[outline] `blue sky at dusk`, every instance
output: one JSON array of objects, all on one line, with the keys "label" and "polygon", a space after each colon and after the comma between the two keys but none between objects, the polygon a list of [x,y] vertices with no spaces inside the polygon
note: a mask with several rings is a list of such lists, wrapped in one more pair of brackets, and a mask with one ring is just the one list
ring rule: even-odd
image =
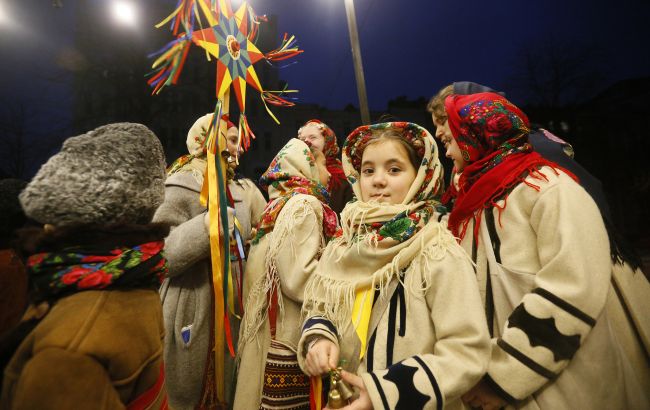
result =
[{"label": "blue sky at dusk", "polygon": [[[517,91],[511,89],[511,80],[521,61],[521,48],[533,48],[548,41],[591,49],[592,66],[604,75],[604,85],[618,80],[650,75],[650,49],[647,45],[650,34],[650,2],[638,0],[606,1],[539,0],[535,1],[452,1],[414,0],[408,1],[356,0],[355,4],[369,101],[372,109],[383,110],[390,99],[403,95],[410,98],[429,97],[444,85],[456,80],[472,80],[510,91],[511,98],[517,99]],[[330,108],[340,108],[349,103],[358,104],[343,0],[252,0],[251,4],[258,14],[277,14],[280,36],[284,31],[295,35],[305,52],[297,58],[299,62],[282,70],[280,75],[292,87],[300,90],[299,102],[317,103]],[[53,109],[64,109],[66,101],[60,101],[58,77],[67,75],[58,70],[53,61],[71,43],[74,36],[74,7],[79,0],[62,0],[64,8],[53,8],[48,0],[0,0],[3,9],[10,10],[12,23],[0,26],[1,86],[4,99],[29,99],[37,94],[39,102],[50,104]],[[154,28],[148,23],[158,18],[140,9],[141,25],[131,34],[135,41]],[[110,0],[86,0],[98,7],[105,7]],[[152,44],[148,48],[155,51],[161,44]],[[234,8],[241,2],[233,0]]]}]

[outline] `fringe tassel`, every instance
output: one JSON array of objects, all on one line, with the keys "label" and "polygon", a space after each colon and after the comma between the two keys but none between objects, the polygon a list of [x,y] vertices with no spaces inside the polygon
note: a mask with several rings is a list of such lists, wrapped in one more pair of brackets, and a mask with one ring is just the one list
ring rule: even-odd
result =
[{"label": "fringe tassel", "polygon": [[[410,291],[406,293],[407,307],[410,295],[422,295],[430,289],[434,282],[433,274],[435,270],[431,263],[441,260],[449,254],[471,261],[471,259],[458,244],[455,237],[441,224],[433,222],[436,226],[432,225],[428,229],[434,229],[433,237],[426,241],[423,235],[417,243],[410,246],[417,246],[418,250],[410,253],[415,256],[405,261],[408,247],[402,250],[394,256],[391,262],[378,270],[372,276],[371,287],[379,291],[378,299],[386,298],[386,292],[391,281],[396,279]],[[345,332],[350,325],[358,282],[335,278],[318,273],[312,276],[306,285],[302,317],[302,321],[312,316],[323,316],[333,323],[340,333]],[[329,245],[333,254],[339,246],[355,246],[342,237],[334,240]],[[366,243],[374,243],[367,234]],[[341,216],[346,219],[351,216]]]},{"label": "fringe tassel", "polygon": [[158,94],[164,86],[176,84],[178,78],[186,60],[191,43],[188,36],[184,35],[169,43],[161,50],[148,56],[151,57],[162,54],[152,65],[153,72],[146,75],[151,77],[147,82],[153,89],[152,94]]},{"label": "fringe tassel", "polygon": [[247,120],[246,116],[243,112],[240,116],[239,121],[238,146],[240,150],[247,151],[250,147],[251,139],[256,139],[255,135],[252,131]]},{"label": "fringe tassel", "polygon": [[267,53],[264,56],[267,61],[279,61],[288,59],[296,56],[299,54],[303,53],[304,50],[300,50],[296,43],[295,36],[288,37],[288,33],[285,33],[281,44],[278,48]]},{"label": "fringe tassel", "polygon": [[[301,244],[290,240],[293,231],[299,226],[303,225],[306,217],[313,212],[311,205],[303,200],[286,204],[283,212],[287,214],[277,220],[273,230],[268,234],[265,244],[260,246],[266,246],[265,257],[265,274],[254,283],[246,302],[246,306],[240,339],[240,352],[244,345],[255,339],[257,334],[269,316],[269,310],[268,295],[277,293],[277,304],[280,320],[284,315],[284,306],[279,274],[277,268],[277,258],[281,252],[291,252],[291,258],[295,260],[297,256],[297,249]],[[319,233],[321,240],[321,247],[325,247],[325,238],[320,230],[321,223],[316,223],[305,237],[308,238]]]}]

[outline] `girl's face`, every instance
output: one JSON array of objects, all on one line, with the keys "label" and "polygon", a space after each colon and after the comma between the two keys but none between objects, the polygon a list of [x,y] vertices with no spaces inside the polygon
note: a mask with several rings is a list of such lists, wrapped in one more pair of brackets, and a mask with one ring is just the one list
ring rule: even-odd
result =
[{"label": "girl's face", "polygon": [[410,161],[408,153],[405,147],[397,141],[388,139],[389,140],[380,140],[369,145],[363,151],[360,174],[360,188],[363,202],[374,201],[392,204],[399,204],[403,202],[415,178],[417,173]]},{"label": "girl's face", "polygon": [[331,175],[326,166],[326,159],[323,153],[320,151],[313,150],[312,152],[314,156],[315,160],[319,173],[319,181],[323,186],[328,187],[328,185]]},{"label": "girl's face", "polygon": [[446,150],[445,156],[453,161],[456,172],[461,172],[467,164],[463,157],[460,149],[455,139],[453,138],[448,138],[441,140]]},{"label": "girl's face", "polygon": [[315,150],[322,152],[324,148],[325,143],[325,139],[317,125],[318,124],[311,123],[304,126],[299,130],[298,139],[306,142],[308,141]]}]

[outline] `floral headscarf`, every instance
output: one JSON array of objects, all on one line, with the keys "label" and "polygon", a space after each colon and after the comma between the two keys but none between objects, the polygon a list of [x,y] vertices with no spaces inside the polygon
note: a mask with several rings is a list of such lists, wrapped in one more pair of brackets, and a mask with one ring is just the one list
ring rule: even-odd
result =
[{"label": "floral headscarf", "polygon": [[402,204],[413,202],[437,200],[443,191],[443,177],[442,166],[439,161],[437,147],[431,135],[428,131],[416,124],[407,122],[389,122],[359,127],[350,134],[346,140],[343,150],[343,167],[348,180],[352,186],[356,197],[361,198],[359,179],[363,152],[368,142],[376,133],[393,130],[400,134],[412,146],[416,149],[418,155],[422,160],[415,179]]},{"label": "floral headscarf", "polygon": [[[561,169],[569,175],[575,178],[572,174],[534,152],[528,141],[528,135],[530,131],[528,118],[521,110],[501,95],[489,92],[470,95],[450,95],[445,100],[445,106],[451,131],[467,164],[459,178],[458,198],[449,219],[449,226],[454,234],[462,238],[472,215],[479,209],[496,206],[496,202],[507,197],[508,190],[521,182],[528,176],[543,178],[537,170],[543,166],[549,166],[556,170]],[[475,225],[475,238],[478,239],[479,220]],[[528,183],[533,189],[537,187]]]},{"label": "floral headscarf", "polygon": [[330,194],[333,189],[337,189],[341,184],[345,182],[345,176],[339,156],[340,150],[337,142],[337,138],[335,133],[328,125],[317,119],[313,119],[306,122],[301,128],[311,124],[316,125],[324,138],[325,144],[324,142],[323,153],[326,158],[326,166],[331,175],[328,187]]},{"label": "floral headscarf", "polygon": [[323,204],[323,221],[324,233],[327,239],[333,236],[336,230],[336,216],[327,204],[329,200],[329,194],[326,188],[319,181],[319,175],[314,157],[309,148],[304,142],[294,138],[285,145],[276,156],[260,179],[260,186],[268,188],[270,202],[266,207],[261,218],[253,244],[257,243],[264,235],[272,231],[277,217],[284,206],[293,195],[302,194],[313,195]]}]

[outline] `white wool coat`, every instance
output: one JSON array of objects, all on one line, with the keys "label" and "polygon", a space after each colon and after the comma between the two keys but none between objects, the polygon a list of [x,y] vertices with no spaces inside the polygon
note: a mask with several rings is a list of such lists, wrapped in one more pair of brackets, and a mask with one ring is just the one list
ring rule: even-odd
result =
[{"label": "white wool coat", "polygon": [[513,188],[505,202],[500,200],[494,208],[482,211],[478,245],[473,236],[474,220],[470,223],[461,244],[477,264],[477,277],[493,332],[490,362],[485,380],[504,397],[508,397],[515,408],[536,409],[649,409],[650,373],[647,361],[611,285],[612,269],[608,238],[598,208],[586,191],[563,172],[544,167],[540,169],[548,180],[528,177],[526,181],[539,187],[535,189],[522,182]]},{"label": "white wool coat", "polygon": [[[351,325],[344,329],[338,329],[324,317],[310,317],[304,322],[298,357],[302,367],[311,340],[315,337],[325,337],[339,346],[341,359],[354,360],[353,368],[347,368],[362,377],[375,409],[465,409],[460,397],[479,381],[485,372],[489,356],[489,336],[475,275],[471,264],[460,248],[457,252],[447,252],[442,259],[421,260],[428,269],[413,269],[418,262],[412,262],[403,272],[403,284],[396,278],[392,279],[383,297],[378,297],[373,306],[368,331],[368,340],[364,357],[358,362],[360,346],[359,338]],[[431,285],[424,291],[416,289],[425,282]]]}]

